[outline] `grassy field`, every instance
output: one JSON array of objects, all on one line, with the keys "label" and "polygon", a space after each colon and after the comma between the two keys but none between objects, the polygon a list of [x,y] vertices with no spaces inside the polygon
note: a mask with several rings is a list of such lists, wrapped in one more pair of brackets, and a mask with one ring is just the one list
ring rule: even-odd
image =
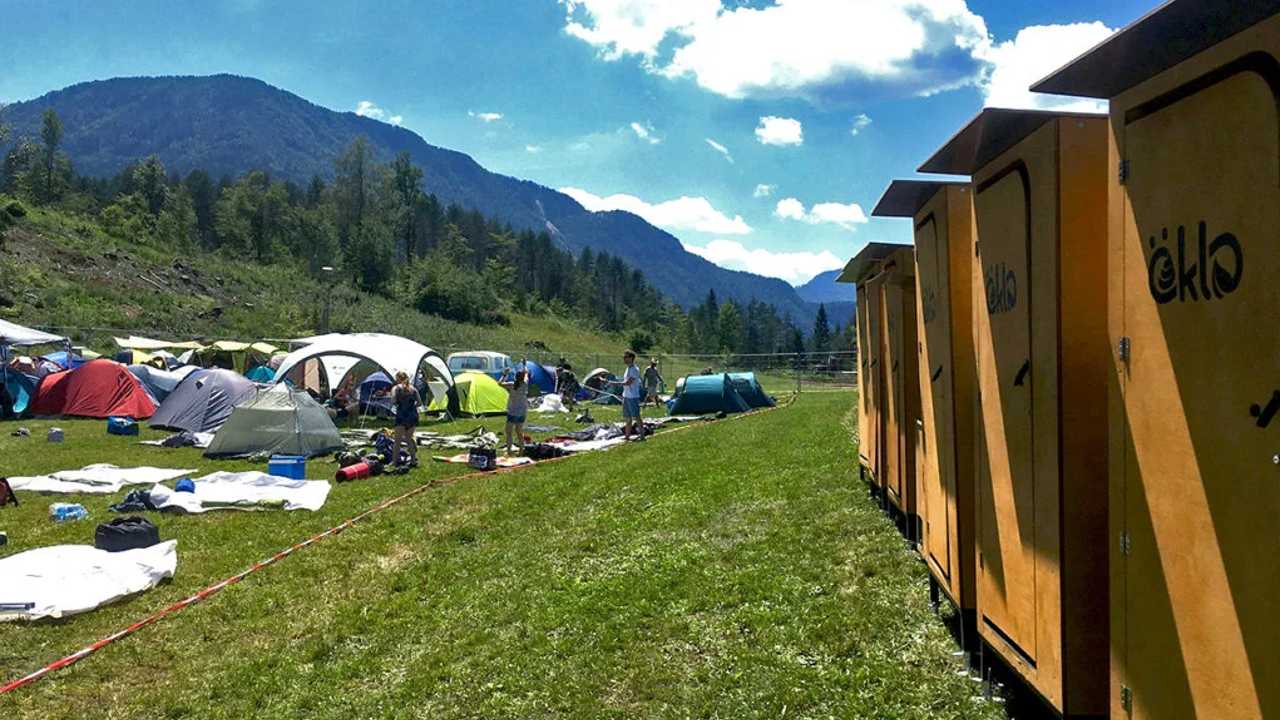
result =
[{"label": "grassy field", "polygon": [[[846,429],[852,393],[805,393],[789,408],[657,436],[651,441],[525,470],[442,485],[312,548],[0,702],[0,717],[275,717],[353,718],[376,717],[725,717],[995,718],[1000,709],[974,700],[975,686],[957,671],[953,641],[928,607],[926,571],[866,496],[854,473],[855,453]],[[398,492],[466,470],[432,463],[412,474],[338,485],[318,513],[222,513],[185,517],[152,514],[165,538],[178,538],[179,571],[172,582],[119,604],[64,621],[0,625],[0,678],[19,676]],[[99,422],[72,421],[63,446],[7,436],[15,423],[0,423],[0,473],[45,472],[98,461],[232,469],[250,464],[206,461],[192,451],[143,448],[104,433]],[[54,542],[90,542],[94,523],[108,518],[105,499],[87,501],[92,519],[60,526],[44,518],[48,498],[26,497],[23,507],[0,510],[0,528],[10,532],[9,553]],[[49,423],[26,423],[38,437]],[[313,477],[329,471],[313,460]]]}]

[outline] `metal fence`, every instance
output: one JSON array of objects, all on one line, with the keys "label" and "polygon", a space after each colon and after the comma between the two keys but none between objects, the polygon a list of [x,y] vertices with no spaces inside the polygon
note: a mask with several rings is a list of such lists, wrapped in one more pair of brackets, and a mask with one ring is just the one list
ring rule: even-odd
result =
[{"label": "metal fence", "polygon": [[[725,372],[754,372],[767,390],[773,393],[822,389],[846,389],[856,387],[856,351],[841,350],[824,352],[738,354],[678,354],[655,352],[640,355],[637,362],[643,368],[656,359],[667,390],[673,390],[678,379],[688,375]],[[617,352],[560,352],[552,348],[503,349],[430,345],[443,355],[480,349],[493,350],[507,354],[514,361],[528,360],[552,367],[562,361],[568,362],[580,379],[595,368],[605,368],[617,375],[624,369],[621,354]],[[136,335],[151,337],[168,337],[164,330],[38,325],[37,329],[68,336],[77,344],[110,344],[110,337]],[[201,334],[201,341],[242,340],[246,338]],[[284,349],[289,349],[289,339],[261,338]]]}]

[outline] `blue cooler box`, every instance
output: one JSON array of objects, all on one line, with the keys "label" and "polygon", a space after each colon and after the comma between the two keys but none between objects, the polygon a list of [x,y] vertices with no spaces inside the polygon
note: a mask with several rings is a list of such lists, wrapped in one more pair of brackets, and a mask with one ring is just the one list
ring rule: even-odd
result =
[{"label": "blue cooler box", "polygon": [[274,455],[269,459],[268,474],[300,480],[305,479],[306,465],[306,457],[293,455]]},{"label": "blue cooler box", "polygon": [[107,430],[108,434],[116,435],[133,436],[139,435],[139,427],[137,423],[133,418],[127,417],[112,416],[107,419]]}]

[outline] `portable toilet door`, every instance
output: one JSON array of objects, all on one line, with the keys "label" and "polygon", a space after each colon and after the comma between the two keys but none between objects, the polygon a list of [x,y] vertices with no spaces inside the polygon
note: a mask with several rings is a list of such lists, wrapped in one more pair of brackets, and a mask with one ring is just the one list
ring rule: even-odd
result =
[{"label": "portable toilet door", "polygon": [[[1202,717],[1226,720],[1280,716],[1280,535],[1274,530],[1280,513],[1280,293],[1280,112],[1280,3],[1179,2],[1161,8],[1041,83],[1036,89],[1109,98],[1114,166],[1125,170],[1113,179],[1109,254],[1113,261],[1110,335],[1114,352],[1111,487],[1112,522],[1112,714],[1132,718]],[[1113,58],[1141,52],[1149,61],[1140,67],[1114,63]],[[1129,38],[1144,38],[1149,43],[1135,49]]]},{"label": "portable toilet door", "polygon": [[918,356],[917,366],[921,416],[917,422],[915,443],[918,496],[917,507],[921,522],[920,552],[930,572],[933,587],[942,591],[961,615],[961,641],[967,650],[976,645],[975,611],[974,398],[975,373],[972,334],[973,238],[972,191],[968,183],[895,180],[874,208],[873,216],[911,218],[915,243]]},{"label": "portable toilet door", "polygon": [[872,414],[871,401],[871,384],[869,378],[870,333],[868,327],[867,292],[865,287],[859,285],[856,289],[857,355],[858,412],[858,439],[859,465],[864,476],[871,463],[872,440],[870,427]]},{"label": "portable toilet door", "polygon": [[1107,391],[1110,363],[1105,321],[1107,288],[1106,237],[1107,162],[1106,120],[1100,116],[985,109],[920,170],[973,176],[976,233],[975,258],[980,277],[974,291],[975,360],[977,371],[977,623],[981,640],[1056,711],[1066,717],[1103,716],[1107,709]]},{"label": "portable toilet door", "polygon": [[882,341],[883,413],[883,486],[888,502],[899,511],[905,524],[904,531],[908,539],[914,542],[918,538],[914,444],[919,410],[919,390],[917,370],[916,307],[913,252],[905,247],[884,261],[881,274],[876,279],[881,288]]}]

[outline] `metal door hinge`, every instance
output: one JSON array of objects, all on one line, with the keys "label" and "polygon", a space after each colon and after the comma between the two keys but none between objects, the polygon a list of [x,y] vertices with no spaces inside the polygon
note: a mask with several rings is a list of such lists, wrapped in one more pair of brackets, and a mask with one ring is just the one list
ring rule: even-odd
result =
[{"label": "metal door hinge", "polygon": [[1119,359],[1126,364],[1129,362],[1131,353],[1131,340],[1128,336],[1123,336],[1119,339],[1118,350]]},{"label": "metal door hinge", "polygon": [[1119,542],[1121,554],[1126,556],[1130,555],[1132,547],[1132,543],[1130,535],[1125,531],[1120,534]]},{"label": "metal door hinge", "polygon": [[1119,161],[1118,174],[1119,183],[1122,185],[1126,184],[1130,174],[1130,163],[1127,159]]},{"label": "metal door hinge", "polygon": [[1133,708],[1133,690],[1127,686],[1122,686],[1120,690],[1120,700],[1123,710],[1127,713],[1131,713]]}]

